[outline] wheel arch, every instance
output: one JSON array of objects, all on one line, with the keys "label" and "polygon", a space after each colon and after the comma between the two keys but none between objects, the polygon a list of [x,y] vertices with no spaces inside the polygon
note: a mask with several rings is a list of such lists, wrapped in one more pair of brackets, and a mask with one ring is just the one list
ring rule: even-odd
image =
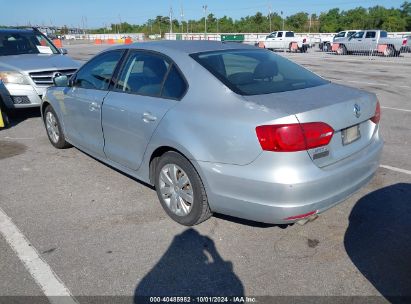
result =
[{"label": "wheel arch", "polygon": [[153,185],[155,184],[154,177],[155,179],[155,169],[158,162],[161,156],[168,152],[175,152],[179,154],[185,158],[188,162],[193,165],[193,166],[200,176],[201,179],[203,180],[202,174],[199,171],[198,165],[194,162],[192,157],[190,156],[188,152],[181,152],[185,149],[182,149],[176,148],[171,145],[164,145],[156,148],[150,153],[148,173],[149,182]]},{"label": "wheel arch", "polygon": [[41,113],[42,117],[43,117],[45,109],[50,105],[51,107],[51,103],[47,101],[43,101],[41,105]]}]

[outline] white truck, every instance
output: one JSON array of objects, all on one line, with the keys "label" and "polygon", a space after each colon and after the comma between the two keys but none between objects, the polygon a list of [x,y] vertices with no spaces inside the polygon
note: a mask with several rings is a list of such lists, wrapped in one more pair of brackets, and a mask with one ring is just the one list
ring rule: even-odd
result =
[{"label": "white truck", "polygon": [[309,42],[308,44],[307,38],[297,37],[295,36],[294,32],[290,31],[276,31],[271,33],[258,43],[260,47],[263,47],[267,49],[274,50],[284,50],[295,51],[306,52],[309,47]]},{"label": "white truck", "polygon": [[351,36],[347,38],[340,39],[333,44],[332,49],[334,51],[339,55],[343,55],[355,53],[380,53],[386,56],[399,56],[400,53],[403,46],[404,40],[403,38],[388,38],[388,35],[386,31],[378,30],[362,30]]},{"label": "white truck", "polygon": [[332,44],[337,41],[344,38],[347,38],[355,34],[361,30],[343,30],[345,31],[341,31],[332,37],[329,37],[321,38],[321,41],[319,45],[320,50],[327,52],[331,51],[332,47]]}]

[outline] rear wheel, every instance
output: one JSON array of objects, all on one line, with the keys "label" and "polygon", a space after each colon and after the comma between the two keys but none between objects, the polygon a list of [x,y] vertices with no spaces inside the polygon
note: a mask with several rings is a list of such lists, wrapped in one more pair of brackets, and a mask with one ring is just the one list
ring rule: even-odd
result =
[{"label": "rear wheel", "polygon": [[62,149],[67,148],[71,146],[68,142],[66,142],[64,134],[61,125],[53,108],[49,105],[48,105],[45,110],[43,116],[46,129],[48,137],[51,143],[55,148]]},{"label": "rear wheel", "polygon": [[208,219],[211,214],[205,189],[199,175],[191,163],[181,155],[175,152],[166,152],[159,160],[156,168],[155,179],[155,186],[157,194],[163,208],[170,217],[175,221],[183,225],[190,226],[196,225]]},{"label": "rear wheel", "polygon": [[384,56],[390,57],[397,56],[397,53],[392,45],[388,45],[384,52]]}]

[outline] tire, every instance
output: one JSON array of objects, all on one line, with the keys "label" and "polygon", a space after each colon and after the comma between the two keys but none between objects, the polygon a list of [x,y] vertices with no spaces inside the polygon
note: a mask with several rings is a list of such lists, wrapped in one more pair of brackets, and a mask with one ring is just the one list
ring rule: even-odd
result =
[{"label": "tire", "polygon": [[[157,164],[155,171],[155,186],[158,197],[163,208],[168,215],[175,221],[186,226],[194,226],[210,218],[212,214],[209,205],[205,189],[200,177],[194,167],[187,159],[177,152],[170,151],[162,155]],[[191,198],[191,200],[184,199],[183,196],[187,198]],[[183,183],[178,185],[178,181]]]},{"label": "tire", "polygon": [[71,146],[65,139],[65,138],[61,125],[55,112],[53,108],[49,105],[48,105],[45,110],[43,116],[44,123],[46,128],[46,131],[51,144],[56,148],[59,149],[63,149],[71,147]]},{"label": "tire", "polygon": [[340,55],[347,55],[347,53],[348,53],[345,45],[340,45],[338,49],[337,50],[337,54]]},{"label": "tire", "polygon": [[392,57],[396,56],[396,52],[393,46],[392,45],[388,45],[385,51],[384,52],[384,56],[388,57]]},{"label": "tire", "polygon": [[331,51],[331,47],[330,43],[326,43],[324,49],[325,52],[330,52]]}]

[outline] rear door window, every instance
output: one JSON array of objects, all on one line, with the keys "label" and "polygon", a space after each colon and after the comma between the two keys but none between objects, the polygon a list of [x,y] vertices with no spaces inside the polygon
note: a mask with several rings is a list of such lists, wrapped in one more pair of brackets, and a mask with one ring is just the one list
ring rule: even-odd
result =
[{"label": "rear door window", "polygon": [[162,57],[156,54],[147,52],[138,51],[132,53],[127,59],[116,86],[116,90],[131,93],[150,96],[158,96],[160,95],[164,79],[167,73],[170,64]]},{"label": "rear door window", "polygon": [[183,77],[179,71],[176,67],[175,64],[172,64],[171,68],[165,81],[161,96],[164,97],[176,99],[181,99],[185,93],[187,89],[187,85]]},{"label": "rear door window", "polygon": [[355,34],[352,36],[354,39],[359,39],[363,38],[364,34],[364,32],[359,32]]},{"label": "rear door window", "polygon": [[374,31],[369,31],[366,33],[366,37],[364,38],[376,38],[376,32]]},{"label": "rear door window", "polygon": [[294,33],[292,32],[286,32],[286,37],[294,37]]}]

